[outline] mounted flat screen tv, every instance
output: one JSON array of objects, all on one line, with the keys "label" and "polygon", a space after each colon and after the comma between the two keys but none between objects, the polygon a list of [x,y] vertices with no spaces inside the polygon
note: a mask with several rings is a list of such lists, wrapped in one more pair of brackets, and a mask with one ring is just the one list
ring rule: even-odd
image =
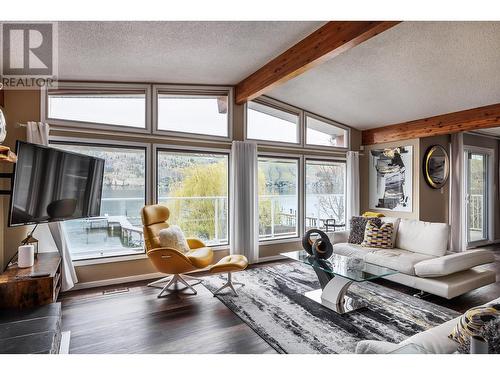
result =
[{"label": "mounted flat screen tv", "polygon": [[14,226],[92,217],[99,216],[101,200],[104,167],[105,163],[103,159],[97,158],[44,146],[18,141],[16,147],[16,151],[18,158],[14,171],[9,218],[9,226]]}]

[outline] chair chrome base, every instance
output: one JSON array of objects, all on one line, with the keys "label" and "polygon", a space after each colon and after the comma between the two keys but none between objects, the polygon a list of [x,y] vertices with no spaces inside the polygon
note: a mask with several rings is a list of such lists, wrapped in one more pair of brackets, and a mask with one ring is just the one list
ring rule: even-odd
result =
[{"label": "chair chrome base", "polygon": [[[156,281],[147,284],[148,287],[161,288],[161,290],[157,297],[159,298],[163,296],[166,291],[171,291],[170,286],[174,285],[176,288],[178,283],[181,283],[186,287],[181,290],[188,289],[192,291],[191,295],[196,295],[197,291],[192,286],[200,284],[202,280],[189,276],[185,275],[181,276],[179,273],[175,275],[166,277]],[[188,279],[191,279],[197,281],[194,283],[190,283],[183,278],[183,276]],[[157,285],[166,282],[168,283],[162,287]]]},{"label": "chair chrome base", "polygon": [[230,288],[233,292],[235,296],[239,296],[238,295],[234,287],[236,285],[244,286],[245,285],[244,283],[236,282],[232,282],[232,276],[231,272],[229,272],[227,277],[227,281],[223,286],[216,290],[213,294],[213,296],[215,296],[220,293],[220,292],[226,288]]}]

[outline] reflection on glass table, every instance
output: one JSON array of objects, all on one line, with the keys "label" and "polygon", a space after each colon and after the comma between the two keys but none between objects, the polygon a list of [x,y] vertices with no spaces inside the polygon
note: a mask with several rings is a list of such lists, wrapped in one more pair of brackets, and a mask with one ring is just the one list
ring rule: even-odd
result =
[{"label": "reflection on glass table", "polygon": [[363,282],[373,280],[398,273],[397,271],[369,263],[357,258],[334,254],[328,259],[318,259],[310,255],[305,250],[299,250],[280,254],[286,257],[303,263],[312,267],[316,274],[321,285],[321,289],[316,290],[305,293],[305,296],[340,314],[355,310],[366,306],[366,302],[346,295],[349,287],[353,282]]}]

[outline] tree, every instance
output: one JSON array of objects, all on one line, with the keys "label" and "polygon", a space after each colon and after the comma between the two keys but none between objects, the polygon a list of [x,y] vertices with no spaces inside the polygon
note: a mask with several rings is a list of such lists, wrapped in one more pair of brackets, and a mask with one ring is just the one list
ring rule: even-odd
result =
[{"label": "tree", "polygon": [[[226,228],[223,224],[227,222],[227,218],[223,216],[228,212],[224,209],[224,205],[227,205],[227,200],[222,198],[227,196],[227,164],[221,160],[219,163],[198,165],[194,164],[181,170],[183,177],[176,183],[171,192],[170,197],[190,197],[185,199],[175,199],[169,206],[171,213],[170,222],[177,225],[182,228],[186,236],[195,236],[205,240],[210,240],[216,238],[227,238]],[[216,234],[216,215],[219,217],[217,225],[218,229]]]}]

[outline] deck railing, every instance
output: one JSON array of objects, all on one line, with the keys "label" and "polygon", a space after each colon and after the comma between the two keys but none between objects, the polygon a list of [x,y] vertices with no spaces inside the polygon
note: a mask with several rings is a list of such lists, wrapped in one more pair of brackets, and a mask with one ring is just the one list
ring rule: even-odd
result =
[{"label": "deck railing", "polygon": [[482,194],[470,194],[469,197],[469,229],[476,231],[482,231],[484,227],[483,219],[484,215],[483,213],[484,207],[484,200]]},{"label": "deck railing", "polygon": [[[191,209],[193,202],[208,202],[213,213],[209,215],[201,215],[190,220],[190,224],[203,226],[204,222],[208,227],[213,228],[212,233],[205,233],[205,240],[210,244],[217,244],[227,242],[229,227],[227,214],[228,200],[227,196],[176,197],[158,196],[158,202],[167,206],[175,207],[175,212],[182,215],[182,211]],[[259,227],[259,235],[261,239],[270,239],[297,234],[298,227],[296,205],[297,195],[260,195],[261,204],[269,204],[269,210],[265,220],[261,220]],[[144,197],[132,197],[122,198],[108,197],[102,199],[102,206],[101,211],[111,216],[125,216],[132,226],[141,227],[140,218],[140,210],[144,204]],[[307,228],[325,229],[327,220],[332,218],[342,221],[334,217],[330,217],[321,210],[318,204],[321,194],[308,195],[308,199],[313,199],[317,201],[315,213],[309,213],[305,218],[305,224]],[[344,195],[336,195],[343,200]],[[171,216],[171,220],[178,219]]]}]

